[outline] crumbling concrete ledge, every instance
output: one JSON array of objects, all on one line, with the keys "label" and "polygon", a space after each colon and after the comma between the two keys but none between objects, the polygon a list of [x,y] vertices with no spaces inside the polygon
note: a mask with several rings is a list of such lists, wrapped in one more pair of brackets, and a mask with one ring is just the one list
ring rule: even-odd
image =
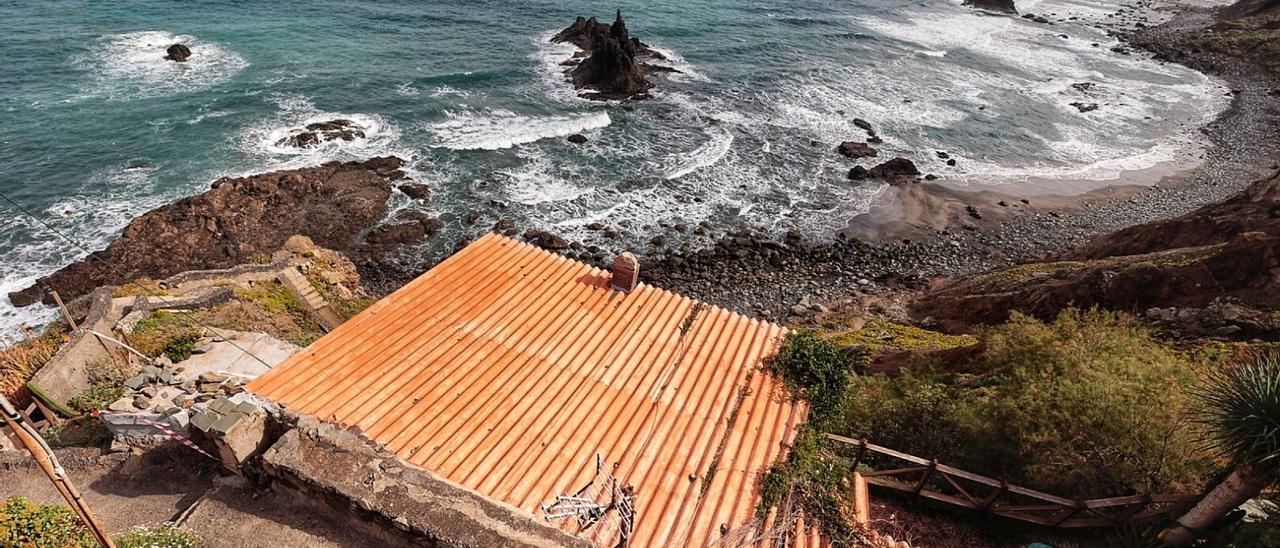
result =
[{"label": "crumbling concrete ledge", "polygon": [[353,524],[384,542],[397,544],[462,547],[538,547],[561,546],[590,547],[587,542],[567,534],[520,510],[501,505],[404,463],[388,452],[379,450],[359,436],[305,416],[297,419],[297,427],[287,432],[262,455],[262,470],[273,482],[273,489],[290,488],[306,499],[318,500],[353,513]]}]

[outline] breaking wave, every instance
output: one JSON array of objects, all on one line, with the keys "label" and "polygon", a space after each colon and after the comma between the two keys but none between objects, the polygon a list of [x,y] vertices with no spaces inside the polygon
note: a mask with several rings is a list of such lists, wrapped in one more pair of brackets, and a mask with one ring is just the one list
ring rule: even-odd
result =
[{"label": "breaking wave", "polygon": [[565,115],[531,116],[521,115],[505,110],[495,110],[482,114],[466,112],[460,114],[448,113],[446,120],[428,125],[428,129],[435,137],[435,145],[454,150],[495,150],[507,148],[548,138],[563,137],[576,133],[607,127],[612,121],[606,112]]}]

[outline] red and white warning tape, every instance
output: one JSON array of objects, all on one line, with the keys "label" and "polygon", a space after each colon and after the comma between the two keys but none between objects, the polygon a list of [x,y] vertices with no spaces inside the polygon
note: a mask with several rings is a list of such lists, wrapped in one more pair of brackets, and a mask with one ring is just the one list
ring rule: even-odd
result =
[{"label": "red and white warning tape", "polygon": [[[151,420],[141,415],[133,414],[134,418],[139,420],[160,431],[169,437],[207,457],[223,465],[221,460],[202,449],[185,436],[172,430],[166,426]],[[125,413],[119,413],[108,410],[99,410],[92,413],[95,418],[102,414],[114,414],[121,415]]]}]

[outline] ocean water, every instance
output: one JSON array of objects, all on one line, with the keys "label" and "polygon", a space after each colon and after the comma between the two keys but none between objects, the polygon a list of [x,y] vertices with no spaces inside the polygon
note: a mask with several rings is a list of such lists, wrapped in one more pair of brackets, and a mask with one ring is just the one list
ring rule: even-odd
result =
[{"label": "ocean water", "polygon": [[[218,177],[395,153],[411,161],[413,177],[432,186],[435,198],[425,205],[396,194],[392,206],[422,208],[446,222],[446,235],[419,252],[424,261],[442,254],[456,233],[480,231],[502,217],[590,241],[589,222],[631,227],[636,244],[676,223],[744,224],[829,234],[869,207],[884,189],[876,182],[850,183],[843,175],[854,163],[833,152],[838,142],[866,138],[851,119],[868,119],[883,138],[880,161],[900,154],[956,185],[1015,185],[1036,178],[1067,182],[1111,180],[1127,171],[1173,169],[1195,161],[1202,146],[1196,129],[1226,107],[1225,88],[1191,69],[1109,51],[1119,43],[1088,24],[1116,8],[1105,0],[1025,0],[1020,10],[1081,16],[1081,22],[1048,26],[964,8],[956,0],[664,0],[619,2],[633,34],[665,53],[678,74],[655,76],[656,97],[626,112],[619,104],[584,101],[569,87],[559,65],[574,49],[547,41],[580,14],[610,18],[615,5],[557,0],[430,2],[93,2],[0,3],[0,190],[91,250],[105,246],[136,214],[201,190]],[[82,252],[2,203],[0,292],[12,291],[81,256]],[[277,147],[275,141],[309,122],[341,117],[358,122],[368,138],[301,151]],[[0,303],[0,333],[48,319],[53,311],[39,306],[17,310]],[[178,40],[194,51],[187,65],[163,61],[164,48]],[[591,139],[586,145],[569,145],[563,137],[580,131]],[[948,168],[933,152],[947,151],[959,164]],[[1071,102],[1098,103],[1097,111],[1080,113]],[[470,212],[482,216],[475,226],[463,226]],[[1081,81],[1096,84],[1085,92],[1070,86]]]}]

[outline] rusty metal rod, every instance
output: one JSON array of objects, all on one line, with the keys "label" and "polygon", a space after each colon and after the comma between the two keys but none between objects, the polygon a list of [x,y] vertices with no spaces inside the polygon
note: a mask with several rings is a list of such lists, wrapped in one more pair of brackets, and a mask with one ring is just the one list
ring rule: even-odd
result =
[{"label": "rusty metal rod", "polygon": [[106,530],[99,522],[68,477],[49,447],[35,430],[25,420],[3,395],[0,395],[0,408],[5,422],[15,433],[18,439],[31,453],[41,468],[72,508],[87,526],[97,542],[106,548],[114,548],[114,544]]}]

